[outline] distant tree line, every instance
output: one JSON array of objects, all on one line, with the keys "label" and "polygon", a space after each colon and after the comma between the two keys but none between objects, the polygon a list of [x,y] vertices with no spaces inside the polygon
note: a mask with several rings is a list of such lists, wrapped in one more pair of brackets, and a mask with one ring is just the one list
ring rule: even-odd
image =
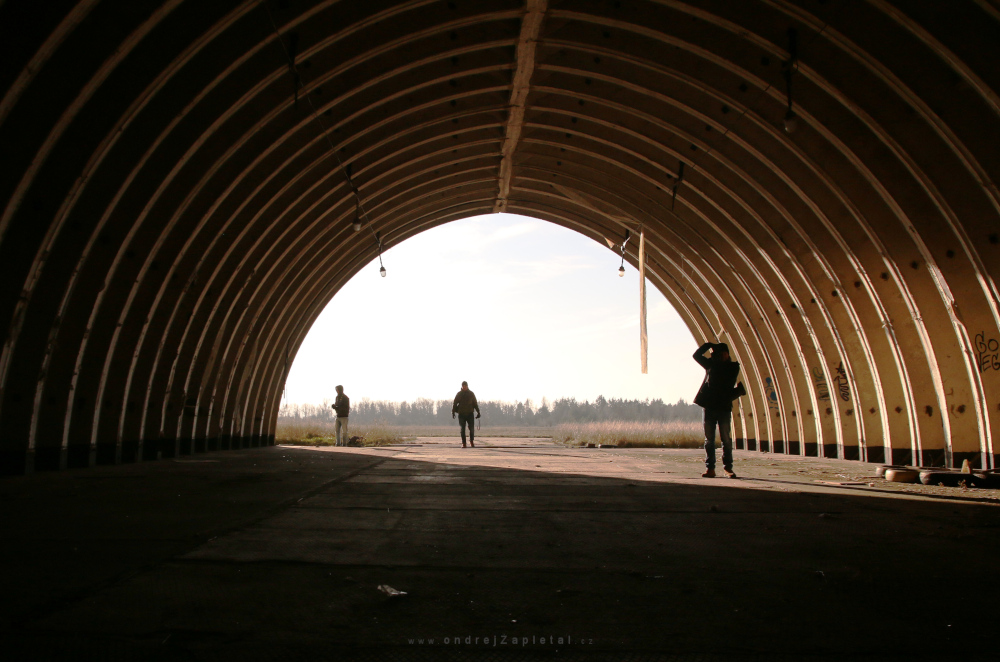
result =
[{"label": "distant tree line", "polygon": [[[664,403],[661,399],[643,400],[607,399],[601,396],[593,401],[578,401],[574,398],[563,398],[550,402],[545,397],[537,408],[530,399],[523,402],[481,401],[480,406],[484,423],[491,425],[516,426],[550,426],[565,423],[580,423],[618,420],[638,422],[653,421],[701,421],[703,409],[682,399],[674,404]],[[420,398],[413,402],[394,402],[364,398],[351,404],[351,422],[363,424],[381,422],[386,424],[402,426],[445,425],[452,423],[451,415],[452,401]],[[332,420],[335,416],[328,399],[322,405],[300,404],[283,404],[279,411],[279,419],[304,420]]]}]

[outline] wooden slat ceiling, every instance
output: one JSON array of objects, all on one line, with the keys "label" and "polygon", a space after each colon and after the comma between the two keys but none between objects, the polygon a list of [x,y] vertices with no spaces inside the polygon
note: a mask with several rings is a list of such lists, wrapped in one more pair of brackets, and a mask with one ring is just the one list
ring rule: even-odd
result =
[{"label": "wooden slat ceiling", "polygon": [[[1000,10],[992,0],[739,0],[422,0],[195,2],[8,0],[0,4],[0,324],[6,331],[0,358],[0,471],[11,473],[271,443],[284,377],[311,323],[344,283],[385,248],[451,220],[502,210],[538,217],[614,245],[641,228],[646,232],[649,280],[677,308],[697,340],[726,340],[743,365],[748,394],[735,412],[735,432],[750,449],[906,463],[992,466],[1000,419],[1000,317],[996,279],[1000,255]],[[785,132],[790,90],[796,130]]]}]

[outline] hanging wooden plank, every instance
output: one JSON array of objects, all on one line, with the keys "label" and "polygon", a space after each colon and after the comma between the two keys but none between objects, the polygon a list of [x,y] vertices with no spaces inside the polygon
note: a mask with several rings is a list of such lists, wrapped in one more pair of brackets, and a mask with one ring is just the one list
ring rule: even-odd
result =
[{"label": "hanging wooden plank", "polygon": [[639,272],[640,323],[640,338],[641,370],[642,374],[648,374],[647,356],[648,354],[648,342],[646,316],[647,310],[646,300],[645,273],[645,248],[644,231],[640,231],[639,250],[638,254]]}]

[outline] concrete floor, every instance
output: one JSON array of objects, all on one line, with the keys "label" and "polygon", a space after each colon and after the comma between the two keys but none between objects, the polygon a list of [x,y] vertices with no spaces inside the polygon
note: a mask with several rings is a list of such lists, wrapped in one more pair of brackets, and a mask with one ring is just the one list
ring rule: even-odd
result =
[{"label": "concrete floor", "polygon": [[[0,629],[6,659],[197,660],[688,660],[993,659],[999,582],[993,572],[1000,534],[996,491],[893,486],[874,478],[874,465],[737,452],[739,480],[701,479],[701,452],[686,450],[567,449],[543,440],[482,438],[477,449],[462,449],[454,439],[420,439],[409,445],[379,449],[279,447],[200,455],[170,461],[42,474],[0,481],[3,506]],[[391,598],[378,589],[381,584],[408,593]]]}]

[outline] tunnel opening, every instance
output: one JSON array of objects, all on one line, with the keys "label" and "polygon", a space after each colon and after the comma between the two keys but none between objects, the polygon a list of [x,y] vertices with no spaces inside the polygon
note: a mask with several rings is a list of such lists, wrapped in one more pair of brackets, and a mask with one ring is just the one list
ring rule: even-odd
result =
[{"label": "tunnel opening", "polygon": [[749,2],[707,6],[693,2],[595,2],[490,0],[476,3],[331,2],[91,3],[34,12],[25,0],[0,4],[5,67],[0,72],[0,144],[6,163],[0,182],[0,323],[6,331],[0,355],[0,469],[4,474],[121,462],[272,443],[285,356],[337,290],[379,251],[450,220],[501,210],[525,214],[571,228],[599,242],[621,243],[626,229],[645,228],[650,282],[674,306],[698,341],[728,334],[750,391],[736,424],[745,449],[914,465],[992,468],[1000,408],[1000,322],[997,160],[1000,16],[988,3],[875,2],[846,13],[838,3]]},{"label": "tunnel opening", "polygon": [[532,217],[490,214],[451,222],[406,240],[383,255],[388,277],[379,279],[379,260],[367,264],[335,295],[315,321],[290,362],[282,403],[308,406],[335,400],[334,384],[343,384],[353,404],[364,398],[385,401],[441,400],[451,398],[462,380],[468,380],[481,400],[523,403],[528,399],[538,408],[544,399],[573,398],[583,402],[599,397],[689,402],[704,374],[689,357],[695,344],[682,319],[659,293],[651,292],[647,306],[650,344],[649,375],[640,374],[638,273],[633,268],[619,274],[620,252],[567,229]]}]

